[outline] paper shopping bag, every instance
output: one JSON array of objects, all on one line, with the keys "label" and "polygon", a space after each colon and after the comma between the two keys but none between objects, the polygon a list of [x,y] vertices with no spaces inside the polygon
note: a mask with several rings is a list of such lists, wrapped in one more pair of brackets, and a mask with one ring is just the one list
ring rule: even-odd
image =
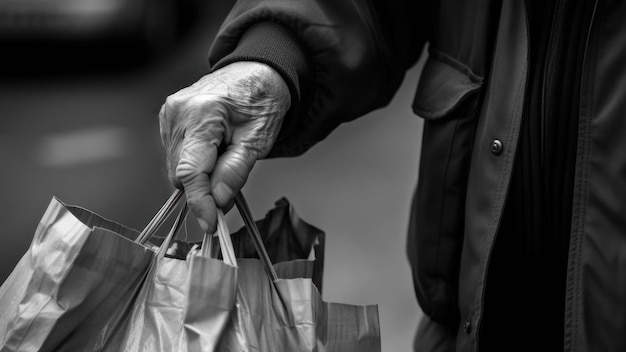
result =
[{"label": "paper shopping bag", "polygon": [[[184,241],[175,241],[174,238],[183,221],[187,209],[184,205],[172,229],[166,238],[157,240],[146,246],[157,251],[141,284],[134,295],[125,298],[125,303],[118,307],[111,307],[110,313],[116,317],[115,322],[107,325],[107,334],[102,337],[94,327],[101,319],[88,316],[81,326],[59,346],[61,351],[123,351],[127,352],[150,351],[156,352],[177,351],[214,351],[218,340],[229,320],[230,313],[234,307],[236,288],[236,267],[215,259],[201,255],[199,250]],[[226,261],[235,259],[232,244],[220,246],[224,254],[224,249],[230,248],[228,255],[223,255]],[[227,243],[228,235],[223,235],[220,244]],[[170,246],[174,241],[177,246]]]},{"label": "paper shopping bag", "polygon": [[[345,351],[379,352],[381,347],[378,312],[376,305],[362,306],[324,302],[311,279],[280,279],[272,282],[259,260],[251,259],[239,259],[239,265],[236,306],[229,325],[225,330],[218,351]],[[275,267],[279,276],[294,277],[302,267],[287,262]]]},{"label": "paper shopping bag", "polygon": [[[189,282],[194,280],[192,268],[189,263],[197,251],[182,241],[175,241],[174,237],[183,224],[187,210],[186,204],[182,209],[171,230],[165,238],[157,240],[158,246],[146,243],[147,247],[156,249],[156,254],[151,258],[151,263],[143,281],[135,294],[124,298],[123,302],[128,302],[119,307],[111,307],[110,313],[117,317],[114,324],[107,325],[108,334],[103,338],[94,327],[99,321],[99,317],[87,317],[82,326],[74,332],[73,336],[65,341],[59,348],[63,351],[103,351],[112,352],[123,351],[127,352],[144,351],[162,352],[171,351],[187,351],[187,345],[183,330],[183,320],[189,296]],[[177,258],[181,254],[171,246],[173,242],[189,249],[185,254],[187,258]],[[162,217],[158,213],[153,222],[159,223]],[[150,236],[139,236],[148,241]]]},{"label": "paper shopping bag", "polygon": [[[201,255],[201,252],[184,241],[175,241],[174,237],[183,222],[188,207],[184,206],[167,237],[156,241],[160,246],[147,245],[157,250],[145,278],[128,306],[121,309],[114,330],[103,339],[87,324],[81,336],[67,340],[61,348],[65,351],[113,351],[137,352],[141,351],[162,352],[208,351],[213,350],[234,306],[236,287],[236,268],[221,261]],[[230,254],[224,257],[232,260],[234,255],[231,244],[220,246],[224,248],[230,248]],[[177,246],[170,246],[174,241]],[[226,238],[219,243],[225,243]],[[187,249],[182,253],[181,248]]]},{"label": "paper shopping bag", "polygon": [[[263,245],[254,245],[261,259],[239,259],[236,302],[235,309],[220,341],[217,351],[352,351],[375,352],[380,351],[380,333],[377,307],[373,305],[367,306],[358,306],[323,302],[319,291],[310,277],[310,261],[296,260],[284,262],[272,267]],[[253,241],[259,244],[261,236],[249,213],[249,211],[240,193],[235,200]]]},{"label": "paper shopping bag", "polygon": [[[30,247],[0,289],[0,351],[54,351],[77,329],[87,317],[107,305],[118,304],[123,297],[131,297],[141,283],[149,267],[153,252],[132,241],[138,233],[80,208],[67,206],[53,198],[40,222]],[[94,333],[107,333],[103,330]]]}]

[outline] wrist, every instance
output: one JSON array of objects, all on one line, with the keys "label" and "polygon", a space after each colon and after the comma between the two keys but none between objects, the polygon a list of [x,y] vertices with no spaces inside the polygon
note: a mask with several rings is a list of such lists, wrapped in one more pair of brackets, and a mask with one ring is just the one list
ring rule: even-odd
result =
[{"label": "wrist", "polygon": [[281,136],[289,135],[295,126],[298,119],[308,107],[313,95],[314,81],[312,67],[308,62],[303,49],[297,39],[288,28],[280,24],[272,22],[261,22],[250,27],[241,37],[235,49],[227,56],[210,58],[215,70],[230,64],[243,61],[247,62],[252,61],[265,64],[279,74],[287,86],[290,94],[290,108],[281,131]]}]

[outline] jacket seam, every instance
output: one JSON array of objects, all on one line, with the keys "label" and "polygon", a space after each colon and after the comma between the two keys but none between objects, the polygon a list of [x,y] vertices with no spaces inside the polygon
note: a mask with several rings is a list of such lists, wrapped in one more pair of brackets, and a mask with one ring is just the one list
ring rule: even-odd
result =
[{"label": "jacket seam", "polygon": [[[595,85],[593,70],[583,62],[583,78],[588,84],[581,84],[581,104],[579,108],[579,122],[578,141],[581,145],[577,149],[582,152],[580,159],[580,175],[576,187],[580,192],[574,201],[578,200],[579,204],[573,204],[580,210],[575,214],[576,220],[576,228],[571,230],[571,236],[575,236],[574,247],[570,244],[570,251],[573,251],[574,263],[572,263],[573,268],[571,289],[573,292],[573,297],[571,303],[571,316],[572,322],[570,347],[574,352],[579,350],[578,337],[578,333],[580,321],[580,315],[578,308],[581,298],[581,274],[583,246],[586,231],[585,228],[589,194],[588,190],[589,168],[592,144],[590,143],[591,125],[591,116],[594,104],[593,86]],[[590,47],[589,43],[592,39],[590,34],[587,39],[588,43],[587,52],[591,54],[590,60],[595,60],[595,47]],[[590,26],[593,26],[594,18],[596,14],[595,6]],[[568,288],[566,285],[566,295]],[[564,334],[567,335],[567,329]]]},{"label": "jacket seam", "polygon": [[469,78],[472,83],[482,84],[483,78],[475,73],[467,66],[458,60],[440,50],[437,49],[432,46],[429,46],[429,52],[430,56],[452,67]]}]

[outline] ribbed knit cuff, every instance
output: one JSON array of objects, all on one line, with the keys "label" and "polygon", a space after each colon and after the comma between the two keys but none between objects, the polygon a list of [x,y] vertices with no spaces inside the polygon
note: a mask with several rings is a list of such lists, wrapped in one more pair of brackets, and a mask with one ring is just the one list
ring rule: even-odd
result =
[{"label": "ribbed knit cuff", "polygon": [[283,123],[279,139],[289,134],[292,129],[296,124],[300,112],[306,109],[312,97],[313,87],[313,72],[301,47],[294,35],[286,27],[273,22],[261,22],[249,28],[240,39],[235,50],[215,63],[211,70],[213,71],[237,61],[254,61],[266,64],[274,69],[282,76],[289,88],[291,95],[291,107]]}]

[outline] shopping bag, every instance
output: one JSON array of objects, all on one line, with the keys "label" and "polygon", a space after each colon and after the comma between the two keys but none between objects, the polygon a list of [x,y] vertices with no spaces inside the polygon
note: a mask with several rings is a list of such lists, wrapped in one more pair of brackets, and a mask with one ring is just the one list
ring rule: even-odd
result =
[{"label": "shopping bag", "polygon": [[[184,206],[172,230],[163,241],[146,242],[173,209],[182,192],[177,190],[141,234],[109,221],[80,208],[65,206],[54,199],[43,218],[29,250],[0,289],[0,351],[202,351],[379,351],[380,347],[377,310],[375,306],[362,307],[324,303],[313,279],[317,274],[321,288],[321,267],[323,255],[323,233],[315,228],[304,226],[286,202],[282,203],[266,219],[264,244],[246,206],[242,212],[248,232],[239,232],[238,253],[244,253],[246,248],[254,248],[260,259],[238,259],[220,214],[219,248],[223,260],[213,259],[206,244],[213,236],[206,236],[201,247],[182,241],[169,248],[186,212]],[[274,257],[284,261],[273,266],[266,249],[267,244]]]},{"label": "shopping bag", "polygon": [[[155,252],[151,259],[142,281],[131,295],[118,298],[120,305],[107,307],[108,314],[88,315],[79,326],[57,347],[57,351],[101,351],[112,352],[123,351],[127,352],[146,351],[164,352],[175,351],[198,351],[211,350],[198,347],[206,344],[207,336],[215,335],[219,337],[229,319],[229,315],[234,305],[236,288],[236,268],[214,259],[202,256],[197,244],[174,239],[185,218],[187,207],[183,206],[169,234],[164,238],[157,238],[151,243],[146,242],[154,231],[147,229],[160,226],[168,213],[166,205],[155,217],[136,241]],[[182,191],[177,191],[169,199],[182,198]],[[211,341],[214,346],[217,342],[214,337]],[[225,258],[235,258],[233,253]],[[104,333],[97,329],[104,326]],[[232,244],[222,248],[232,248]]]},{"label": "shopping bag", "polygon": [[[226,327],[235,304],[237,276],[236,251],[241,255],[255,255],[248,232],[241,230],[232,236],[238,244],[238,251],[234,250],[222,213],[218,211],[218,231],[216,235],[219,241],[216,251],[221,251],[222,260],[213,259],[208,244],[212,236],[205,236],[204,242],[195,244],[177,241],[173,247],[168,246],[174,237],[170,235],[162,242],[155,240],[161,244],[152,266],[127,318],[106,347],[106,351],[215,351]],[[282,198],[261,222],[265,246],[272,248],[274,257],[284,261],[291,259],[300,259],[287,267],[300,268],[297,272],[282,269],[281,274],[312,277],[315,272],[314,261],[308,259],[321,252],[323,244],[323,232],[301,221],[286,200]],[[164,257],[166,248],[170,249],[171,257]],[[299,239],[298,245],[293,245],[293,238]],[[199,250],[194,250],[194,246],[200,245]],[[318,268],[320,279],[322,273]],[[286,242],[291,249],[285,247]]]},{"label": "shopping bag", "polygon": [[76,330],[89,315],[107,305],[119,304],[124,297],[131,297],[141,283],[148,269],[153,253],[145,247],[134,242],[137,232],[102,218],[81,208],[66,206],[55,198],[51,202],[39,224],[30,247],[0,288],[0,351],[53,351]]},{"label": "shopping bag", "polygon": [[101,351],[127,317],[151,267],[155,253],[152,245],[145,245],[145,241],[155,233],[182,197],[182,192],[177,191],[170,198],[144,230],[140,233],[103,218],[85,209],[65,205],[56,199],[52,200],[37,229],[31,246],[10,275],[0,288],[0,351]]},{"label": "shopping bag", "polygon": [[236,198],[236,204],[241,213],[255,248],[260,259],[238,259],[238,270],[236,304],[230,320],[220,340],[218,351],[350,351],[376,352],[380,350],[380,333],[377,306],[358,306],[324,302],[317,288],[309,276],[310,272],[301,260],[288,261],[275,266],[272,265],[243,196],[239,194]]},{"label": "shopping bag", "polygon": [[[222,339],[219,351],[346,351],[373,352],[380,351],[380,333],[377,307],[372,305],[362,306],[324,302],[311,279],[304,278],[271,280],[259,260],[249,259],[240,259],[237,292],[236,309]],[[279,277],[284,276],[280,269],[293,271],[286,276],[295,276],[296,268],[282,265],[277,271]]]},{"label": "shopping bag", "polygon": [[[235,302],[236,284],[236,269],[232,264],[234,260],[234,253],[227,234],[222,233],[220,240],[224,261],[210,258],[198,245],[174,239],[183,222],[187,211],[186,204],[182,209],[169,234],[165,238],[157,239],[147,246],[157,250],[144,280],[128,307],[121,310],[116,326],[106,339],[102,339],[87,328],[83,339],[72,339],[62,346],[62,350],[117,351],[133,352],[140,351],[164,352],[175,351],[201,351],[214,350],[217,340],[227,323]],[[223,215],[220,211],[220,223],[224,224]],[[223,251],[230,248],[228,252]]]},{"label": "shopping bag", "polygon": [[[183,327],[183,320],[185,316],[189,298],[194,297],[193,282],[198,280],[205,284],[212,281],[208,288],[214,291],[224,290],[224,280],[211,281],[216,278],[216,263],[212,263],[213,275],[198,276],[198,264],[194,265],[194,256],[198,254],[197,246],[182,240],[174,240],[183,223],[187,212],[186,203],[181,210],[171,230],[167,236],[148,243],[150,231],[145,230],[137,241],[156,251],[143,281],[134,296],[125,298],[127,303],[120,307],[111,307],[111,311],[117,318],[107,326],[107,335],[102,337],[94,327],[100,319],[88,317],[81,327],[83,331],[75,331],[74,335],[60,346],[61,351],[123,351],[127,352],[144,351],[166,352],[173,351],[188,351],[188,346]],[[236,277],[232,277],[230,305],[224,304],[226,316],[222,319],[226,321],[234,304],[235,284]],[[151,223],[157,224],[152,227],[158,227],[166,216],[167,211],[160,211]],[[212,324],[202,326],[209,331],[221,331],[214,314]],[[177,190],[171,198],[182,192]],[[226,271],[226,276],[230,273]]]}]

